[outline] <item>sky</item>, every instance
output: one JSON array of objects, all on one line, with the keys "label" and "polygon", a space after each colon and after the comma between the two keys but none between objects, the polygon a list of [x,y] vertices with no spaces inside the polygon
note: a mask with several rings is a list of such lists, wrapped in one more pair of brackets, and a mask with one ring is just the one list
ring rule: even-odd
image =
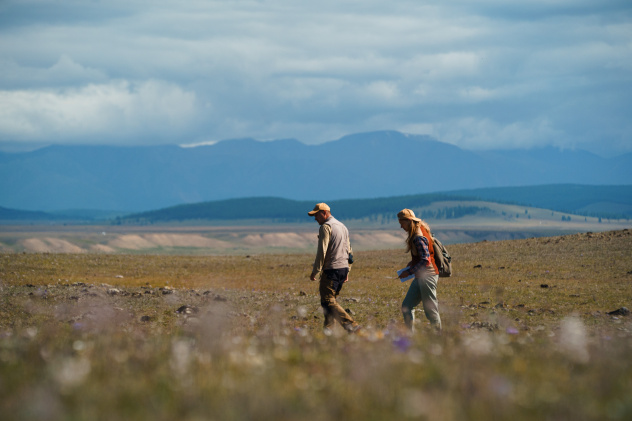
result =
[{"label": "sky", "polygon": [[316,2],[296,0],[179,0],[0,0],[0,151],[26,150],[52,144],[191,145],[248,137],[263,140],[295,138],[306,144],[318,144],[355,133],[383,130],[429,135],[468,150],[513,149],[553,146],[564,149],[584,149],[604,156],[632,152],[632,2],[628,0],[531,0],[525,3],[503,0],[389,0],[323,0]]}]

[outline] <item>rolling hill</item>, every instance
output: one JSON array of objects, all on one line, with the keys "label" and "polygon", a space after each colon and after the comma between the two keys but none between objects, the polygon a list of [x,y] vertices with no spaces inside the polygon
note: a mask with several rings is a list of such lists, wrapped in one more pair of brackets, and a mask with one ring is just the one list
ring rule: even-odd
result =
[{"label": "rolling hill", "polygon": [[[571,214],[618,219],[630,219],[632,215],[632,186],[543,185],[539,186],[491,189],[464,190],[451,192],[370,199],[357,199],[335,200],[328,202],[337,218],[349,220],[367,218],[389,221],[397,211],[403,208],[411,208],[419,212],[423,218],[440,219],[455,219],[466,216],[486,212],[487,206],[472,204],[477,201],[496,202],[541,208]],[[116,219],[118,223],[154,223],[183,221],[262,220],[273,220],[277,222],[304,222],[306,213],[313,207],[315,201],[298,201],[269,197],[232,199],[178,206],[124,216]],[[430,210],[430,205],[439,202],[444,203],[443,208]]]},{"label": "rolling hill", "polygon": [[[546,209],[557,212],[601,218],[629,220],[632,216],[632,186],[543,185],[506,188],[494,188],[452,191],[448,192],[369,199],[349,199],[328,201],[339,219],[364,219],[389,221],[397,210],[407,207],[417,210],[423,218],[442,219],[453,219],[483,212],[488,205],[471,204],[477,202],[501,203]],[[271,197],[254,197],[205,202],[175,206],[144,212],[128,214],[102,211],[42,212],[25,211],[0,207],[0,220],[4,223],[43,222],[66,222],[136,224],[173,223],[186,222],[220,223],[227,221],[257,220],[278,223],[298,223],[307,221],[304,214],[313,207],[316,200],[302,201]],[[441,210],[431,205],[442,202]]]}]

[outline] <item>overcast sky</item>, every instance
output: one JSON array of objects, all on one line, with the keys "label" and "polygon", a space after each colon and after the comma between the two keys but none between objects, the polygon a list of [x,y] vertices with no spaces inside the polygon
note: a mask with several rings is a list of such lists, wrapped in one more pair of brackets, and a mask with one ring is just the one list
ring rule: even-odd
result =
[{"label": "overcast sky", "polygon": [[0,5],[0,149],[47,144],[191,144],[246,137],[261,139],[295,138],[309,145],[334,140],[346,134],[378,130],[398,130],[406,133],[428,134],[466,149],[519,148],[550,145],[566,148],[580,148],[607,155],[632,151],[632,0],[531,0],[524,2],[501,0],[392,0],[316,1],[286,0],[255,1],[163,0],[1,0]]}]

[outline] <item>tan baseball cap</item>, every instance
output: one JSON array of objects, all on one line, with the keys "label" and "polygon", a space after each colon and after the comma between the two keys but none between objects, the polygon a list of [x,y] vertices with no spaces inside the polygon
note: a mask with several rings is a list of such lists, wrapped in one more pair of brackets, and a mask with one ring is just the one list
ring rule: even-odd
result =
[{"label": "tan baseball cap", "polygon": [[422,221],[420,220],[422,219],[417,218],[412,210],[408,209],[404,209],[397,214],[399,220],[400,219],[405,219],[412,220],[418,222]]},{"label": "tan baseball cap", "polygon": [[330,207],[325,203],[319,203],[317,204],[316,204],[313,210],[309,212],[308,213],[309,216],[312,216],[316,214],[317,212],[322,211],[330,211]]}]

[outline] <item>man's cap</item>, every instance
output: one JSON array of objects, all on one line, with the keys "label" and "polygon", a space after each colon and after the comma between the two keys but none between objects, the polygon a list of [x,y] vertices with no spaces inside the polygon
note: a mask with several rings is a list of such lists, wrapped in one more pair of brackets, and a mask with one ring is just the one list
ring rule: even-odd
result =
[{"label": "man's cap", "polygon": [[400,219],[405,219],[412,220],[418,222],[422,221],[420,220],[422,219],[417,218],[412,210],[408,209],[404,209],[397,214],[399,220]]},{"label": "man's cap", "polygon": [[316,214],[317,212],[322,211],[330,211],[330,207],[325,203],[319,203],[317,204],[316,204],[313,210],[309,212],[308,213],[309,216],[312,216]]}]

